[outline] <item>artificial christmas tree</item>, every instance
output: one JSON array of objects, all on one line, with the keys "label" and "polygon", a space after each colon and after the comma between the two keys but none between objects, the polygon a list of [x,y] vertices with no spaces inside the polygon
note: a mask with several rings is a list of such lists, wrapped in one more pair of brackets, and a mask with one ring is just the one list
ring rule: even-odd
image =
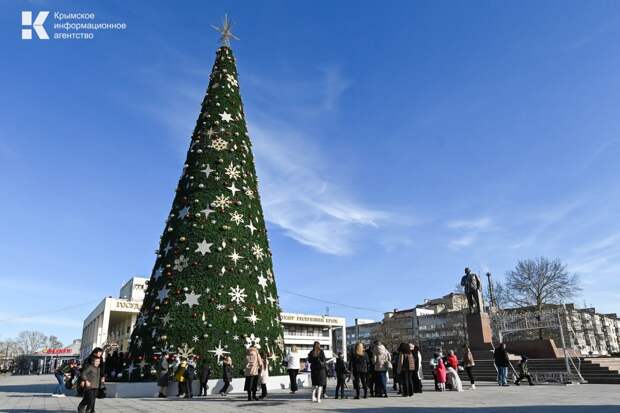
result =
[{"label": "artificial christmas tree", "polygon": [[152,275],[149,281],[143,305],[131,337],[130,354],[131,362],[125,375],[131,380],[151,377],[152,365],[163,351],[184,356],[192,355],[206,359],[214,369],[213,377],[220,377],[221,358],[228,353],[237,367],[243,367],[246,349],[252,344],[271,354],[270,374],[283,374],[281,363],[283,344],[279,305],[266,229],[259,194],[254,162],[240,95],[236,63],[227,40],[232,36],[227,18],[222,29],[222,46],[218,49],[209,84],[193,134],[182,176],[179,181],[171,211],[165,225]]}]

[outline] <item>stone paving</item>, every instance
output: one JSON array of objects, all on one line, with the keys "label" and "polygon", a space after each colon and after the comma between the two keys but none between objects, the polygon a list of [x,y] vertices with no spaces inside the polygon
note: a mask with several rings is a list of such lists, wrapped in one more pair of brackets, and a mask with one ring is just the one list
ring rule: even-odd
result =
[{"label": "stone paving", "polygon": [[[392,393],[388,399],[380,398],[335,400],[331,397],[318,404],[310,402],[310,390],[305,389],[292,396],[286,391],[272,392],[267,401],[247,402],[242,395],[214,396],[189,400],[173,398],[165,399],[97,399],[96,413],[139,412],[215,412],[219,413],[244,411],[251,412],[271,412],[316,411],[375,413],[383,412],[392,413],[411,411],[434,413],[560,413],[605,413],[620,413],[620,385],[572,385],[568,386],[552,385],[499,387],[490,383],[479,383],[477,390],[467,390],[461,393],[453,392],[439,393],[431,390],[410,398],[404,398]],[[57,398],[50,395],[54,387],[54,378],[50,375],[38,376],[0,376],[0,412],[75,412],[79,399],[75,397]],[[330,383],[328,390],[330,397],[333,392],[334,384]],[[432,389],[432,383],[425,383],[425,389]]]}]

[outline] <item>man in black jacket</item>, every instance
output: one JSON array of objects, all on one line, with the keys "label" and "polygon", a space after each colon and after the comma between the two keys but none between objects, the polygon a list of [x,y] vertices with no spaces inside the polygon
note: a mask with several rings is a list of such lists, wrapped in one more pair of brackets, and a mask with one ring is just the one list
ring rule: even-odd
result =
[{"label": "man in black jacket", "polygon": [[100,364],[101,360],[98,358],[91,358],[90,364],[85,367],[84,368],[80,377],[83,390],[83,398],[78,407],[78,413],[93,413],[94,411],[97,392],[101,384],[100,380],[101,380]]},{"label": "man in black jacket", "polygon": [[211,371],[209,364],[205,359],[202,363],[200,370],[200,396],[207,396],[208,385],[208,381],[210,377]]},{"label": "man in black jacket", "polygon": [[501,386],[508,386],[507,378],[508,374],[508,368],[510,364],[509,358],[505,343],[501,343],[494,351],[494,361],[497,368],[498,376],[498,384]]}]

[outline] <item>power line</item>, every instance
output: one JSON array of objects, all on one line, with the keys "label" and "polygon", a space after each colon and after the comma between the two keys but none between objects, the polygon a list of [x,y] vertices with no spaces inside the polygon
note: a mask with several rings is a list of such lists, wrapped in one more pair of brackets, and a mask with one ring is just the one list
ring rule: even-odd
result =
[{"label": "power line", "polygon": [[364,307],[348,305],[348,304],[339,303],[327,300],[321,299],[290,291],[282,289],[278,289],[278,291],[288,294],[297,296],[311,300],[333,305],[359,310],[383,314],[385,312],[374,309]]},{"label": "power line", "polygon": [[0,319],[0,322],[5,322],[36,317],[38,316],[56,313],[75,308],[79,307],[96,302],[101,300],[99,299],[95,300],[92,300],[78,304],[73,305],[55,309],[33,314],[13,317],[4,319]]}]

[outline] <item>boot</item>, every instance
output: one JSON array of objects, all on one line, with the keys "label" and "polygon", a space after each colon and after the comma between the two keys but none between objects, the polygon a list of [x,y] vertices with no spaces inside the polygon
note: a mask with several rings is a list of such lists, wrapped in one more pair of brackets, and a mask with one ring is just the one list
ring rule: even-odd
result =
[{"label": "boot", "polygon": [[252,400],[252,396],[251,391],[248,391],[247,393],[247,397],[248,401],[251,401]]},{"label": "boot", "polygon": [[320,387],[319,386],[317,393],[317,402],[320,403],[321,403],[322,388]]},{"label": "boot", "polygon": [[316,393],[317,395],[317,388],[315,387],[313,387],[312,394],[312,402],[316,402],[317,400]]},{"label": "boot", "polygon": [[366,399],[367,397],[367,389],[364,389],[364,394],[363,398]]},{"label": "boot", "polygon": [[359,399],[360,397],[360,392],[358,387],[355,391],[356,391],[356,394],[355,399]]}]

